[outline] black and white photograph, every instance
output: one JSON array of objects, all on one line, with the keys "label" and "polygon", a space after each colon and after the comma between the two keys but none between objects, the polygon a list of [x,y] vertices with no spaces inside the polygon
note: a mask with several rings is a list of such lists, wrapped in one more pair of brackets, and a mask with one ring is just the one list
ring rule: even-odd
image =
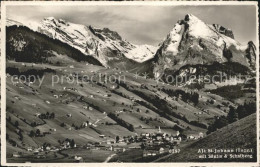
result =
[{"label": "black and white photograph", "polygon": [[34,2],[1,2],[1,17],[2,21],[1,36],[1,84],[2,88],[1,105],[1,146],[1,164],[28,166],[38,164],[54,164],[95,163],[150,163],[172,165],[176,163],[216,164],[221,163],[255,166],[258,164],[259,130],[258,108],[259,104],[259,67],[258,6],[257,2],[199,2],[195,3],[183,2]]}]

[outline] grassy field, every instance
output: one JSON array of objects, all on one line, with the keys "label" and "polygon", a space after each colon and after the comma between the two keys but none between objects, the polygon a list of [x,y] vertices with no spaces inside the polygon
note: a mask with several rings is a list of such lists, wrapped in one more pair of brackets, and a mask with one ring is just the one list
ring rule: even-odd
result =
[{"label": "grassy field", "polygon": [[[165,159],[160,159],[160,162],[213,162],[211,161],[221,162],[225,161],[232,162],[237,162],[235,161],[244,162],[256,162],[256,141],[257,143],[256,134],[256,114],[252,114],[252,115],[235,122],[225,127],[220,129],[204,138],[196,142],[190,144],[183,148],[179,154],[176,154],[169,157],[163,158]],[[211,159],[213,158],[201,159],[199,157],[198,150],[201,149],[211,149],[209,148],[216,149],[234,149],[238,148],[249,149],[253,148],[253,153],[251,153],[253,159],[240,159],[236,158],[232,159],[228,158],[227,159],[221,158]]]}]

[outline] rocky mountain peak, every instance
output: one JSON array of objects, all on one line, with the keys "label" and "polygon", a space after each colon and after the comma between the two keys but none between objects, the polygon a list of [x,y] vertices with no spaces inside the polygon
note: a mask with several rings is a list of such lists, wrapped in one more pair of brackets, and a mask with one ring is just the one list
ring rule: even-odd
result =
[{"label": "rocky mountain peak", "polygon": [[234,35],[231,29],[227,28],[224,27],[218,24],[213,24],[213,26],[216,30],[217,31],[220,33],[225,35],[233,39],[234,39]]},{"label": "rocky mountain peak", "polygon": [[183,19],[178,21],[174,26],[165,39],[161,44],[160,47],[155,56],[155,66],[153,71],[156,78],[164,74],[165,69],[177,70],[183,66],[188,65],[205,64],[209,65],[215,63],[236,62],[248,67],[253,64],[254,60],[253,49],[253,45],[249,44],[244,46],[234,39],[234,36],[232,30],[216,24],[210,25],[204,22],[197,17],[191,14],[187,14]]},{"label": "rocky mountain peak", "polygon": [[47,17],[49,18],[44,18],[39,27],[38,31],[52,38],[54,38],[66,43],[81,51],[83,53],[87,55],[91,55],[97,59],[105,66],[111,66],[110,62],[115,60],[130,61],[126,59],[130,59],[137,63],[141,63],[150,59],[154,57],[155,52],[157,48],[151,46],[145,45],[136,45],[129,42],[122,38],[117,32],[112,30],[108,28],[98,28],[90,25],[88,26],[73,23],[60,19],[56,19],[53,17]]}]

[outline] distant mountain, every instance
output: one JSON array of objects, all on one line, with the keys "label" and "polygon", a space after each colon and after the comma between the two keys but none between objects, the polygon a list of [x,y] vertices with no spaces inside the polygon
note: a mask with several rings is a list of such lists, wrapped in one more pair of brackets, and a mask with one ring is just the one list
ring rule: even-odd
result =
[{"label": "distant mountain", "polygon": [[[97,60],[91,56],[83,54],[78,50],[69,45],[58,40],[54,40],[45,35],[41,34],[42,33],[35,32],[26,27],[21,24],[18,28],[15,24],[14,26],[7,27],[6,32],[6,49],[7,53],[6,56],[8,60],[14,60],[18,62],[44,63],[60,65],[75,61],[79,62],[83,61],[92,64],[101,66],[102,64]],[[59,57],[59,54],[64,55]]]},{"label": "distant mountain", "polygon": [[152,46],[146,45],[135,45],[123,39],[118,33],[107,28],[100,29],[92,26],[88,26],[67,22],[61,19],[57,19],[50,17],[42,20],[38,29],[38,31],[42,33],[47,35],[52,38],[57,39],[70,45],[76,48],[86,55],[91,55],[97,59],[105,66],[110,66],[112,61],[117,60],[126,61],[126,59],[132,60],[138,63],[141,63],[150,59],[153,58],[157,48]]},{"label": "distant mountain", "polygon": [[[103,66],[108,67],[117,68],[131,72],[147,73],[152,77],[159,78],[165,75],[174,75],[182,73],[182,71],[194,71],[199,69],[190,66],[210,66],[217,63],[229,66],[229,63],[237,63],[243,66],[250,71],[255,71],[255,66],[256,56],[255,52],[256,48],[252,41],[249,41],[247,45],[242,45],[237,41],[235,39],[232,30],[217,24],[210,25],[205,23],[195,16],[191,14],[187,14],[183,20],[179,20],[174,26],[163,42],[159,44],[159,48],[148,45],[136,45],[129,42],[122,38],[118,33],[107,28],[100,29],[92,26],[87,26],[73,23],[60,19],[56,19],[53,17],[44,18],[40,23],[32,24],[26,26],[31,27],[37,31],[50,37],[50,38],[58,40],[75,48],[85,55],[92,56],[100,62]],[[22,23],[11,20],[8,20],[8,25],[21,25]],[[182,68],[186,66],[186,70]]]},{"label": "distant mountain", "polygon": [[235,62],[247,67],[254,69],[256,56],[255,53],[255,48],[254,43],[250,41],[247,45],[242,45],[234,39],[233,31],[216,24],[210,25],[205,23],[201,20],[195,16],[191,14],[187,14],[183,20],[179,20],[174,26],[172,30],[167,36],[165,40],[161,43],[159,48],[155,56],[154,61],[155,65],[153,70],[154,76],[158,78],[164,74],[165,70],[171,71],[171,73],[175,72],[185,65],[211,65],[214,63],[218,63]]}]

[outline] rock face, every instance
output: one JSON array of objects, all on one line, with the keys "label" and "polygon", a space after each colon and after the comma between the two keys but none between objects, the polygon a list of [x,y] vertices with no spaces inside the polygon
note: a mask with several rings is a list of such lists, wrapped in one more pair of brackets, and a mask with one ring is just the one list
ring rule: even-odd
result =
[{"label": "rock face", "polygon": [[113,63],[113,61],[119,61],[126,62],[130,61],[134,64],[135,63],[141,63],[146,61],[154,57],[155,52],[157,48],[152,46],[146,45],[136,45],[129,42],[123,39],[118,33],[107,28],[100,29],[92,26],[86,26],[67,22],[61,19],[56,19],[52,17],[43,19],[39,27],[38,31],[52,38],[57,39],[74,47],[79,50],[83,53],[87,55],[91,55],[101,62],[105,66],[111,66]]},{"label": "rock face", "polygon": [[253,69],[255,68],[256,58],[256,47],[252,41],[249,41],[248,44],[248,46],[246,50],[245,49],[247,59],[248,59],[250,64]]},{"label": "rock face", "polygon": [[222,26],[217,24],[213,24],[214,28],[220,33],[225,35],[233,39],[234,39],[234,37],[233,33],[231,29],[226,29],[226,28]]},{"label": "rock face", "polygon": [[183,20],[179,20],[174,26],[170,33],[167,36],[165,40],[161,43],[159,48],[154,58],[154,67],[153,72],[155,77],[158,78],[164,74],[165,69],[175,71],[179,69],[183,66],[188,65],[204,64],[209,65],[215,63],[236,62],[248,67],[253,66],[254,64],[254,48],[251,43],[247,45],[243,46],[241,44],[234,40],[234,36],[231,30],[215,24],[211,25],[206,24],[195,16],[188,13]]}]

